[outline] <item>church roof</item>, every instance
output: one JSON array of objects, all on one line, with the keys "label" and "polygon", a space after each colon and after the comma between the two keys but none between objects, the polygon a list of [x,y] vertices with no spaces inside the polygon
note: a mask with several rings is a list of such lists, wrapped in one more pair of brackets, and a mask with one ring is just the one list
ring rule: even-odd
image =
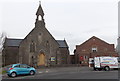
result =
[{"label": "church roof", "polygon": [[36,15],[40,15],[44,16],[44,14],[43,10],[41,6],[41,4],[40,4],[36,13]]},{"label": "church roof", "polygon": [[23,39],[15,39],[7,38],[5,42],[5,46],[19,46],[21,42]]},{"label": "church roof", "polygon": [[[23,39],[15,39],[7,38],[5,42],[5,46],[19,46],[21,42]],[[65,40],[56,40],[58,43],[60,48],[61,47],[68,47],[68,46]]]},{"label": "church roof", "polygon": [[68,46],[65,40],[56,40],[59,44],[60,46],[58,47],[68,47]]}]

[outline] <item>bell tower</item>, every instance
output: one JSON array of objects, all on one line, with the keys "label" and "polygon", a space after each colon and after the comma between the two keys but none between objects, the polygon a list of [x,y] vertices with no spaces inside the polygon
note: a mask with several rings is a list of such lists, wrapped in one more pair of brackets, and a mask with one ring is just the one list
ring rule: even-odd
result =
[{"label": "bell tower", "polygon": [[35,26],[40,26],[45,25],[44,18],[44,12],[41,6],[41,2],[39,2],[39,6],[36,13],[36,19]]}]

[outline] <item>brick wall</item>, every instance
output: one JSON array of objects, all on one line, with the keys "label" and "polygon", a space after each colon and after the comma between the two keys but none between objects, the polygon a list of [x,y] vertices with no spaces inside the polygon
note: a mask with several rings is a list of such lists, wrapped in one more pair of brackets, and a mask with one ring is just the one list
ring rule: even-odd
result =
[{"label": "brick wall", "polygon": [[94,36],[93,37],[86,41],[80,45],[76,45],[75,57],[75,61],[78,65],[79,62],[81,65],[88,65],[88,61],[90,57],[101,56],[118,56],[118,55],[115,51],[114,44],[110,44]]}]

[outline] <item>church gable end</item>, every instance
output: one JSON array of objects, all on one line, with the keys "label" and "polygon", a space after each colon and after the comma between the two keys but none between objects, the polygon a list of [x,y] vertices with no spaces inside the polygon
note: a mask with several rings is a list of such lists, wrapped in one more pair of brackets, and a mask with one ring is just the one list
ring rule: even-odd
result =
[{"label": "church gable end", "polygon": [[[25,38],[22,42],[20,46],[20,51],[19,56],[20,54],[20,60],[19,60],[21,63],[25,63],[33,66],[38,67],[42,65],[43,66],[47,66],[52,65],[61,64],[61,51],[59,47],[60,47],[59,43],[58,43],[46,28],[45,26],[44,17],[44,13],[40,4],[36,14],[37,18],[36,17],[35,27]],[[52,61],[50,60],[54,58],[54,59],[56,60]],[[68,44],[66,43],[65,43],[66,45]],[[68,52],[68,49],[67,50]],[[42,59],[44,60],[41,60]]]},{"label": "church gable end", "polygon": [[[36,17],[35,26],[27,36],[23,39],[8,39],[6,40],[4,45],[5,47],[2,53],[3,53],[3,65],[6,65],[16,63],[28,64],[28,65],[36,67],[46,66],[50,66],[61,65],[62,63],[67,64],[69,60],[69,51],[68,46],[65,40],[61,41],[59,41],[55,40],[55,39],[46,28],[45,26],[44,17],[44,13],[40,3],[36,13]],[[65,60],[61,60],[64,58],[61,56],[65,56],[64,59]],[[15,59],[12,58],[16,57],[15,58]]]}]

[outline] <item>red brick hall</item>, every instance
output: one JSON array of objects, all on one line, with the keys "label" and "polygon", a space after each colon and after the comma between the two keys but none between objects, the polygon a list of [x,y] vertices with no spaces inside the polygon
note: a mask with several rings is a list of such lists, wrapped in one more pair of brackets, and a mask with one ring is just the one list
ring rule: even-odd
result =
[{"label": "red brick hall", "polygon": [[76,49],[74,51],[75,59],[75,63],[78,64],[84,65],[88,65],[88,61],[90,57],[101,56],[118,56],[117,52],[115,51],[114,44],[110,44],[94,36],[92,37],[80,45],[76,45]]}]

